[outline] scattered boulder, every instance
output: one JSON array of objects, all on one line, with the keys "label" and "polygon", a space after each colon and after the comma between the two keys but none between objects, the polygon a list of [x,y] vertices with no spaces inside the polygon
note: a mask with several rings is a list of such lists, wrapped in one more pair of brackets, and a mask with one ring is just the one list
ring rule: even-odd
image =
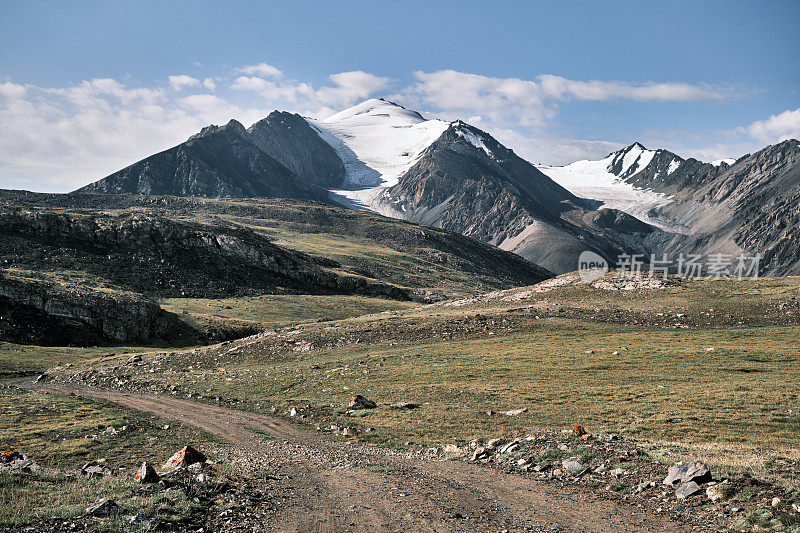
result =
[{"label": "scattered boulder", "polygon": [[495,438],[491,439],[486,443],[485,448],[488,450],[492,450],[503,444],[505,442],[504,439],[499,437],[500,438]]},{"label": "scattered boulder", "polygon": [[442,454],[453,458],[458,457],[465,455],[465,451],[457,445],[453,444],[446,444],[442,449]]},{"label": "scattered boulder", "polygon": [[79,471],[80,475],[90,478],[97,478],[109,476],[113,474],[112,470],[107,466],[103,460],[97,460],[91,461],[83,465]]},{"label": "scattered boulder", "polygon": [[355,409],[373,409],[377,407],[377,404],[361,395],[357,395],[353,396],[349,404],[349,407]]},{"label": "scattered boulder", "polygon": [[579,458],[575,457],[571,457],[562,461],[562,467],[566,470],[574,472],[578,472],[584,468],[584,464]]},{"label": "scattered boulder", "polygon": [[573,427],[572,432],[577,435],[580,436],[587,434],[587,433],[584,428],[580,425],[577,425]]},{"label": "scattered boulder", "polygon": [[345,427],[342,431],[341,435],[343,436],[350,437],[356,436],[356,432],[355,428]]},{"label": "scattered boulder", "polygon": [[701,487],[694,481],[688,481],[682,485],[676,490],[675,494],[678,499],[685,499],[701,491]]},{"label": "scattered boulder", "polygon": [[190,446],[186,446],[169,458],[162,468],[163,471],[170,472],[182,466],[187,467],[192,464],[205,462],[206,458],[202,453]]},{"label": "scattered boulder", "polygon": [[154,483],[159,482],[160,478],[153,467],[149,464],[147,462],[143,462],[141,466],[135,474],[134,479],[140,483]]},{"label": "scattered boulder", "polygon": [[409,410],[414,409],[419,407],[419,405],[409,402],[397,402],[395,403],[390,405],[391,410],[392,409],[405,410]]},{"label": "scattered boulder", "polygon": [[726,480],[721,483],[711,482],[708,485],[706,489],[706,494],[708,498],[712,503],[721,500],[724,496],[722,489],[722,485],[726,484],[728,481]]},{"label": "scattered boulder", "polygon": [[157,530],[161,524],[159,519],[150,515],[142,513],[138,513],[128,518],[128,523],[137,530],[141,529],[146,531]]},{"label": "scattered boulder", "polygon": [[528,409],[526,408],[523,408],[519,409],[504,411],[501,413],[507,416],[517,416],[522,414],[528,411]]},{"label": "scattered boulder", "polygon": [[680,462],[669,468],[667,477],[664,479],[663,484],[674,488],[686,483],[693,481],[698,484],[702,484],[712,480],[710,468],[704,463],[700,461],[696,461],[689,463],[684,463]]},{"label": "scattered boulder", "polygon": [[122,513],[123,509],[112,499],[106,498],[102,498],[97,500],[86,509],[86,514],[95,517],[107,517],[116,515]]},{"label": "scattered boulder", "polygon": [[9,452],[9,458],[8,462],[0,462],[0,472],[21,473],[34,473],[42,469],[37,463],[31,460],[25,455],[21,455],[16,452]]},{"label": "scattered boulder", "polygon": [[476,461],[487,456],[488,456],[488,449],[482,446],[478,446],[474,451],[472,456],[470,460],[472,461]]}]

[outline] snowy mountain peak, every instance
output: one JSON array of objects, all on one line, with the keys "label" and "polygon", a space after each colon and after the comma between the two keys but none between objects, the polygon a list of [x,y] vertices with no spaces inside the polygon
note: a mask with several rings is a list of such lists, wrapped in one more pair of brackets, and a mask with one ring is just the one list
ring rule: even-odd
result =
[{"label": "snowy mountain peak", "polygon": [[629,177],[644,169],[649,165],[657,151],[646,149],[640,142],[635,143],[609,155],[606,159],[608,161],[607,166],[608,171],[617,176],[623,178]]},{"label": "snowy mountain peak", "polygon": [[335,114],[323,120],[324,123],[333,124],[350,123],[356,125],[367,125],[382,122],[390,122],[396,126],[411,125],[426,121],[424,117],[417,111],[409,110],[396,103],[379,98],[380,99],[370,99]]},{"label": "snowy mountain peak", "polygon": [[448,129],[449,123],[441,120],[428,120],[419,113],[392,102],[381,99],[369,99],[320,121],[307,119],[320,135],[339,155],[345,167],[346,175],[341,190],[335,193],[353,201],[356,206],[370,203],[363,195],[376,194],[380,191],[370,189],[391,187],[397,183],[398,178],[416,162],[422,152]]}]

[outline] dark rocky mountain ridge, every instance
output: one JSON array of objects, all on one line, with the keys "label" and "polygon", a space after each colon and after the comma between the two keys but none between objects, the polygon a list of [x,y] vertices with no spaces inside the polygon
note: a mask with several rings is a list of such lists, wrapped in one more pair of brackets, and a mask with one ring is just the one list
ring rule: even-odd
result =
[{"label": "dark rocky mountain ridge", "polygon": [[[268,148],[273,155],[280,151],[273,139],[270,123],[259,122],[251,128],[255,133],[251,135],[238,121],[232,120],[224,126],[208,126],[179,145],[149,157],[76,191],[211,197],[276,197],[299,198],[327,201],[327,192],[314,181],[309,181],[313,160],[301,166],[297,152],[282,156],[283,161],[294,167],[306,177],[299,176],[261,148]],[[319,157],[324,162],[324,150],[311,153],[323,153]],[[291,146],[299,143],[286,142]]]}]

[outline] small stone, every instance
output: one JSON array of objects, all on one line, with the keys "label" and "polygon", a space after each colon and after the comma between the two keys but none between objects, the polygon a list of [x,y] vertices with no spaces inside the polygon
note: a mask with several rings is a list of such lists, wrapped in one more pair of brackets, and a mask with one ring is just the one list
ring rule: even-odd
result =
[{"label": "small stone", "polygon": [[495,411],[491,410],[487,410],[486,413],[488,416],[492,416],[495,415]]},{"label": "small stone", "polygon": [[584,468],[584,465],[578,457],[572,457],[562,461],[562,467],[567,470],[574,472],[579,471]]},{"label": "small stone", "polygon": [[292,418],[293,417],[297,416],[298,412],[296,408],[294,407],[292,407],[289,412],[289,414]]},{"label": "small stone", "polygon": [[342,430],[342,436],[351,437],[355,436],[357,431],[353,428],[347,427]]},{"label": "small stone", "polygon": [[676,490],[675,495],[678,499],[685,499],[701,491],[701,487],[694,481],[689,481],[682,485]]},{"label": "small stone", "polygon": [[494,449],[503,444],[504,440],[503,438],[493,438],[488,441],[485,446],[488,450]]},{"label": "small stone", "polygon": [[158,482],[160,478],[153,467],[149,464],[144,461],[134,476],[134,479],[140,483],[153,483]]},{"label": "small stone", "polygon": [[620,468],[615,468],[609,472],[610,474],[611,475],[615,477],[619,477],[625,474],[627,470]]},{"label": "small stone", "polygon": [[527,412],[529,410],[526,408],[519,408],[521,409],[516,409],[512,410],[504,411],[501,413],[507,416],[517,416]]},{"label": "small stone", "polygon": [[582,425],[577,425],[572,428],[572,432],[577,435],[581,436],[587,433],[586,432]]},{"label": "small stone", "polygon": [[778,497],[774,497],[771,501],[771,505],[772,507],[776,507],[780,504],[782,500]]},{"label": "small stone", "polygon": [[563,475],[563,471],[560,469],[557,468],[552,471],[552,475],[555,477],[559,477]]},{"label": "small stone", "polygon": [[707,487],[706,492],[708,499],[712,502],[716,502],[720,500],[723,496],[721,491],[719,485],[714,485]]},{"label": "small stone", "polygon": [[410,402],[397,402],[395,403],[390,405],[391,410],[392,409],[403,410],[409,410],[414,409],[419,407],[418,405]]},{"label": "small stone", "polygon": [[499,451],[499,453],[503,454],[507,454],[512,453],[518,449],[519,449],[519,444],[516,442],[512,441],[502,447]]},{"label": "small stone", "polygon": [[182,466],[187,466],[197,463],[205,462],[206,458],[202,453],[190,446],[186,446],[171,456],[162,468],[163,471],[170,472]]},{"label": "small stone", "polygon": [[349,407],[355,409],[373,409],[377,407],[377,404],[361,395],[354,395],[349,403]]},{"label": "small stone", "polygon": [[106,498],[102,498],[97,500],[86,509],[86,514],[95,517],[109,517],[121,513],[123,510],[114,500]]},{"label": "small stone", "polygon": [[792,510],[797,513],[800,513],[800,503],[792,503]]},{"label": "small stone", "polygon": [[476,461],[486,455],[487,455],[487,449],[482,446],[478,446],[474,451],[472,456],[470,460],[472,461]]},{"label": "small stone", "polygon": [[462,456],[466,453],[460,447],[454,444],[448,444],[443,447],[442,452],[444,455],[456,457],[454,456]]}]

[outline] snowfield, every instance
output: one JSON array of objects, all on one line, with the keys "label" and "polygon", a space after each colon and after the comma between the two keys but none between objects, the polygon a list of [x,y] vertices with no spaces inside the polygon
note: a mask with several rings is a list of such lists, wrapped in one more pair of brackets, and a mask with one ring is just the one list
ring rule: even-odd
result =
[{"label": "snowfield", "polygon": [[427,120],[416,111],[408,110],[396,104],[378,99],[371,99],[320,121],[306,119],[339,154],[345,166],[346,176],[341,189],[332,191],[332,199],[352,207],[374,210],[390,216],[402,216],[397,212],[385,213],[388,208],[380,206],[380,199],[384,190],[397,184],[398,178],[415,163],[423,151],[435,141],[448,127],[450,123],[440,120]]},{"label": "snowfield", "polygon": [[[657,217],[650,211],[664,206],[672,201],[669,196],[634,186],[608,171],[618,154],[612,154],[601,160],[581,160],[565,166],[538,166],[537,168],[556,182],[577,196],[602,201],[604,207],[615,209],[625,212],[647,223],[665,230],[676,232],[685,232],[686,230]],[[623,159],[622,175],[629,171],[634,164],[638,162],[629,178],[647,166],[655,153],[649,150],[640,150],[633,148]],[[671,164],[670,169],[674,171]]]}]

